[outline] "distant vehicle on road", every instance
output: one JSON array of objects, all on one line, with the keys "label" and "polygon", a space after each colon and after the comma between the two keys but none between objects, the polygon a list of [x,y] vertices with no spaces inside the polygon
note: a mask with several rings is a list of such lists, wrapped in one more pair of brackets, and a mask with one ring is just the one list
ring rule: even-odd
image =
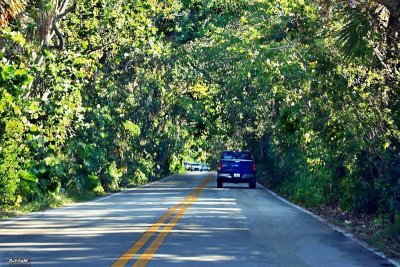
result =
[{"label": "distant vehicle on road", "polygon": [[223,187],[223,183],[248,183],[250,188],[256,188],[256,165],[250,152],[246,151],[223,151],[217,164],[217,187],[219,188]]},{"label": "distant vehicle on road", "polygon": [[204,171],[210,171],[211,170],[209,165],[207,164],[202,164],[202,166],[201,170]]},{"label": "distant vehicle on road", "polygon": [[191,171],[201,171],[202,169],[202,164],[200,163],[192,163],[191,166]]},{"label": "distant vehicle on road", "polygon": [[184,163],[184,167],[186,170],[190,170],[191,168],[191,164],[192,164],[194,163],[185,161]]}]

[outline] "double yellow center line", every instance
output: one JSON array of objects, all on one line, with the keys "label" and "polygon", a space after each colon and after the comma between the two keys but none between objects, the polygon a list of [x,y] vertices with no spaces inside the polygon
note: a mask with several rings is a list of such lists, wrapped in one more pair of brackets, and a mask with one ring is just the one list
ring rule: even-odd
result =
[{"label": "double yellow center line", "polygon": [[[138,252],[149,240],[161,227],[165,226],[143,254],[140,255],[137,260],[133,266],[138,267],[146,266],[158,249],[161,246],[165,239],[175,226],[189,207],[195,202],[201,193],[207,185],[212,179],[211,175],[203,179],[203,180],[184,200],[170,209],[155,223],[134,243],[132,247],[131,247],[114,262],[112,266],[115,267],[125,266],[129,261],[135,257]],[[174,214],[175,214],[168,224],[165,225],[165,221]]]}]

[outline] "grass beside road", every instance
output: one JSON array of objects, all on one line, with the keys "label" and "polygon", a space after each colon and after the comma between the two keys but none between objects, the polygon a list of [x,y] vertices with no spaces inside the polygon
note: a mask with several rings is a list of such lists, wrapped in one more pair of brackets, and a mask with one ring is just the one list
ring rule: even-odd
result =
[{"label": "grass beside road", "polygon": [[25,203],[21,203],[20,205],[0,207],[0,220],[5,220],[10,218],[19,216],[33,212],[42,211],[47,209],[59,207],[67,205],[67,204],[76,203],[93,200],[95,198],[107,195],[106,193],[97,193],[90,191],[74,191],[64,194],[58,194],[54,196],[44,197],[34,201]]},{"label": "grass beside road", "polygon": [[136,184],[132,184],[124,186],[110,192],[105,192],[103,189],[99,190],[89,191],[71,190],[64,193],[53,194],[55,195],[42,196],[38,199],[30,202],[24,202],[17,204],[13,206],[0,206],[0,221],[15,217],[21,216],[33,212],[43,211],[45,210],[64,206],[68,204],[83,202],[93,200],[99,197],[105,196],[110,194],[119,192],[127,189],[132,188],[156,181],[163,177],[152,177],[144,182]]}]

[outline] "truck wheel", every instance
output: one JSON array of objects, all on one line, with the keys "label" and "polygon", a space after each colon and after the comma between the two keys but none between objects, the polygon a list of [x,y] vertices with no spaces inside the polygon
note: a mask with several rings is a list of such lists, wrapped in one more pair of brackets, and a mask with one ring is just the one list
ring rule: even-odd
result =
[{"label": "truck wheel", "polygon": [[254,189],[256,188],[256,182],[254,181],[250,182],[249,183],[249,188]]},{"label": "truck wheel", "polygon": [[218,180],[217,181],[217,188],[222,188],[223,186],[223,182]]}]

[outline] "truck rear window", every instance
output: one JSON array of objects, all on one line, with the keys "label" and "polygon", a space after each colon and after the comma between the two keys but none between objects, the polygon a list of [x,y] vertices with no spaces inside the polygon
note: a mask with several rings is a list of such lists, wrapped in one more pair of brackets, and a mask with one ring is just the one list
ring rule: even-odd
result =
[{"label": "truck rear window", "polygon": [[221,155],[221,159],[226,160],[233,159],[252,160],[252,157],[250,152],[232,151],[223,151]]}]

